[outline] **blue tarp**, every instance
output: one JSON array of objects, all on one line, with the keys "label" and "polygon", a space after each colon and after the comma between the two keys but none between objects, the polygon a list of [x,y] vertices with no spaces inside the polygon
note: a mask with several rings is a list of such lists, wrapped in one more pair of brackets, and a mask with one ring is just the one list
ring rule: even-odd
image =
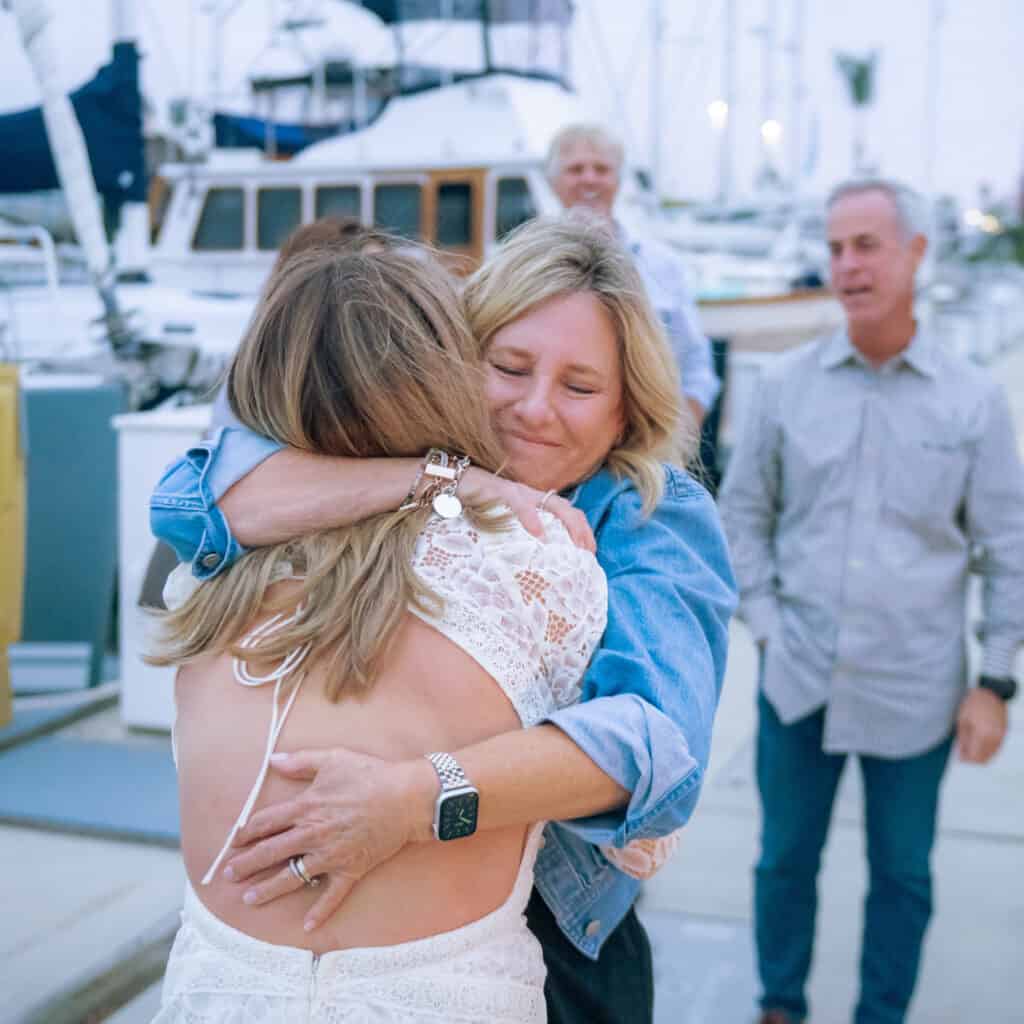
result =
[{"label": "blue tarp", "polygon": [[360,0],[362,6],[388,24],[410,21],[429,20],[478,20],[498,24],[508,22],[555,22],[566,25],[571,21],[573,6],[571,0]]},{"label": "blue tarp", "polygon": [[[114,203],[147,200],[147,187],[142,132],[142,107],[138,84],[138,54],[133,43],[122,42],[114,45],[111,62],[103,66],[92,80],[71,94],[71,101],[85,137],[96,186],[105,199]],[[0,116],[0,193],[21,193],[58,188],[59,184],[40,107]]]},{"label": "blue tarp", "polygon": [[281,155],[293,155],[312,143],[352,130],[354,126],[350,123],[315,125],[276,123],[269,126],[267,121],[262,118],[222,113],[215,113],[214,118],[215,139],[217,147],[248,147],[265,148],[268,131],[273,131],[276,152]]}]

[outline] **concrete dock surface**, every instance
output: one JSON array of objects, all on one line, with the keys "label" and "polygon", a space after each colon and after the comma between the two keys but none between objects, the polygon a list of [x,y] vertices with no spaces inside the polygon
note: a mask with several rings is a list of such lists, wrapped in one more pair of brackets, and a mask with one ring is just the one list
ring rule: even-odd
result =
[{"label": "concrete dock surface", "polygon": [[[47,1024],[108,1020],[120,1024],[149,1022],[159,1002],[159,979],[180,906],[184,874],[178,853],[161,847],[0,825],[0,1022]],[[716,726],[711,769],[699,807],[676,857],[646,886],[639,907],[654,944],[657,992],[656,1024],[747,1024],[755,1019],[757,986],[751,932],[751,870],[757,855],[759,818],[752,759],[755,718],[755,650],[743,625],[734,622],[727,677]],[[1003,749],[988,766],[967,766],[952,758],[943,790],[939,832],[933,860],[936,910],[929,931],[909,1024],[1016,1024],[1024,1019],[1020,993],[1024,959],[1024,699],[1011,704],[1011,726]],[[862,909],[866,878],[858,771],[851,759],[844,774],[819,884],[820,900],[816,949],[809,993],[812,1024],[846,1024],[851,1018],[856,992]],[[1024,438],[1024,352],[1019,348],[992,367],[1010,394],[1020,437]],[[67,728],[117,733],[116,709],[108,709]],[[132,740],[168,745],[164,735]]]}]

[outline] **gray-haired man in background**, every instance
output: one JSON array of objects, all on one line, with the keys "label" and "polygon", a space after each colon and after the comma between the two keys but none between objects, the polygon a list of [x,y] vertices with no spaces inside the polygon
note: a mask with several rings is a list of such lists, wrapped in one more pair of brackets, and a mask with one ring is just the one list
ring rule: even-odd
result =
[{"label": "gray-haired man in background", "polygon": [[[863,778],[870,882],[865,911],[856,1024],[895,1024],[904,1020],[916,980],[923,940],[932,907],[930,864],[941,780],[954,739],[962,760],[982,764],[996,753],[1005,735],[1014,656],[1024,636],[1024,479],[1005,393],[986,370],[947,351],[913,318],[914,278],[927,246],[923,203],[915,193],[900,184],[879,180],[842,184],[827,200],[832,286],[845,312],[846,326],[834,336],[783,355],[766,371],[722,487],[721,506],[741,591],[741,613],[762,650],[756,775],[764,814],[760,858],[755,874],[755,921],[764,1024],[794,1024],[808,1014],[804,991],[813,949],[817,874],[837,785],[847,754],[858,754]],[[969,570],[983,576],[983,663],[978,684],[968,689],[965,621]]]},{"label": "gray-haired man in background", "polygon": [[613,217],[613,209],[620,185],[624,153],[621,143],[602,127],[595,124],[573,124],[560,129],[550,144],[546,171],[549,182],[564,209],[586,208],[611,222],[619,239],[632,255],[651,302],[662,320],[680,367],[683,391],[698,429],[721,388],[713,367],[709,341],[700,328],[696,307],[687,287],[682,259],[666,245],[655,240],[633,237]]}]

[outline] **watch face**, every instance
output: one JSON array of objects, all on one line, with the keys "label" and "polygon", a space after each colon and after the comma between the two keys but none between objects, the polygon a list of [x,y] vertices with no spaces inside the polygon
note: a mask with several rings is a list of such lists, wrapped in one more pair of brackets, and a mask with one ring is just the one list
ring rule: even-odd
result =
[{"label": "watch face", "polygon": [[476,830],[479,795],[475,792],[455,794],[444,799],[440,811],[438,825],[438,838],[442,840],[451,840],[472,835]]}]

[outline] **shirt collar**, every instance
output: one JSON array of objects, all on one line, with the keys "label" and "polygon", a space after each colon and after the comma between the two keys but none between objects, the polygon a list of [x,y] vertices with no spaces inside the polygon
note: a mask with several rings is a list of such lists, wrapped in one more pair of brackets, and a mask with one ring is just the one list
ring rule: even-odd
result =
[{"label": "shirt collar", "polygon": [[919,326],[916,331],[911,343],[900,355],[904,362],[923,375],[929,377],[934,377],[936,373],[936,362],[935,343],[927,331]]},{"label": "shirt collar", "polygon": [[840,329],[833,335],[823,347],[820,356],[820,365],[826,369],[834,369],[852,359],[857,361],[859,354],[850,341],[845,329]]},{"label": "shirt collar", "polygon": [[[903,363],[925,376],[933,377],[936,373],[934,343],[925,330],[918,326],[909,345],[885,365]],[[834,369],[851,360],[857,361],[864,365],[870,365],[865,358],[850,341],[847,331],[843,328],[837,331],[825,345],[820,354],[820,365],[826,369]]]}]

